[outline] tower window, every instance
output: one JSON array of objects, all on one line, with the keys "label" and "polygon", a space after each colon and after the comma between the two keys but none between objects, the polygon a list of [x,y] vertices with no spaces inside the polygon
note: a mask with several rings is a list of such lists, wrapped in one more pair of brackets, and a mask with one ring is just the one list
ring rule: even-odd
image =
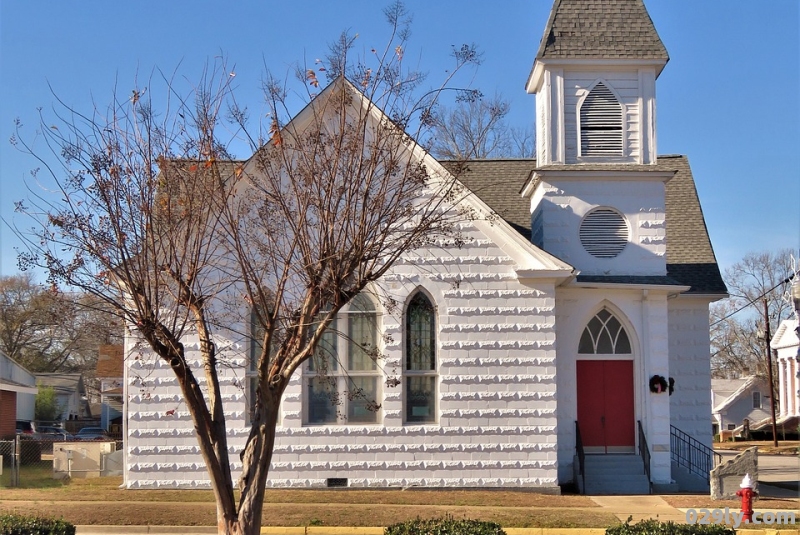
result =
[{"label": "tower window", "polygon": [[623,156],[623,132],[622,107],[616,97],[604,83],[598,82],[585,98],[580,108],[580,156]]},{"label": "tower window", "polygon": [[610,208],[601,207],[588,212],[581,222],[579,231],[581,244],[588,253],[598,258],[613,258],[619,255],[625,247],[629,240],[629,230],[625,218],[618,212]]}]

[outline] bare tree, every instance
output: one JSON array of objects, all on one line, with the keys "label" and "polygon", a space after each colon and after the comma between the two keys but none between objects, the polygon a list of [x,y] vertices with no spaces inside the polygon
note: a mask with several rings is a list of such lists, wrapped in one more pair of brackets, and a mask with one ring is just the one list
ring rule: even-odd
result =
[{"label": "bare tree", "polygon": [[123,331],[121,322],[115,322],[96,300],[82,294],[62,293],[53,287],[47,288],[35,282],[32,273],[23,274],[0,278],[0,349],[32,372],[81,372],[93,377],[99,344],[120,343]]},{"label": "bare tree", "polygon": [[[207,71],[190,96],[180,95],[169,79],[165,110],[156,114],[152,89],[136,88],[128,98],[116,98],[108,109],[84,116],[70,108],[57,126],[43,121],[42,136],[60,165],[17,139],[20,148],[35,155],[58,187],[56,196],[34,196],[18,208],[38,222],[22,263],[45,267],[53,283],[76,287],[104,301],[130,326],[132,335],[173,370],[190,413],[216,501],[219,533],[259,534],[265,485],[273,449],[280,399],[292,375],[313,353],[338,311],[369,284],[380,279],[400,256],[418,247],[459,240],[456,221],[473,215],[456,207],[460,192],[452,175],[423,164],[426,153],[413,142],[422,135],[438,96],[452,78],[419,97],[423,77],[403,66],[408,20],[402,4],[394,3],[386,12],[393,33],[387,46],[365,58],[351,59],[354,38],[343,35],[332,47],[328,57],[311,68],[299,68],[310,103],[292,120],[284,83],[268,77],[264,85],[272,113],[260,132],[249,137],[255,154],[245,162],[232,161],[224,134],[249,130],[247,112],[234,101],[228,68],[223,63]],[[243,452],[238,504],[234,494],[220,371],[231,363],[218,345],[219,337],[243,330],[252,312],[262,334],[254,363],[259,377],[251,429]],[[479,58],[471,46],[456,49],[451,75]],[[184,340],[198,340],[201,368],[193,367]],[[331,83],[320,92],[319,73],[325,73]]]},{"label": "bare tree", "polygon": [[781,321],[788,318],[792,312],[791,305],[784,297],[788,283],[787,278],[792,272],[790,248],[774,252],[750,252],[725,272],[725,278],[731,298],[711,306],[712,373],[718,377],[734,377],[751,374],[767,377],[767,364],[765,358],[765,341],[759,338],[759,330],[764,331],[763,299],[767,299],[771,329],[773,333]]},{"label": "bare tree", "polygon": [[498,95],[491,98],[471,98],[459,100],[453,108],[439,107],[433,115],[433,127],[434,135],[431,140],[431,151],[438,159],[459,160],[509,157],[530,158],[535,157],[535,142],[532,129],[511,128],[505,123],[510,110],[510,103]]}]

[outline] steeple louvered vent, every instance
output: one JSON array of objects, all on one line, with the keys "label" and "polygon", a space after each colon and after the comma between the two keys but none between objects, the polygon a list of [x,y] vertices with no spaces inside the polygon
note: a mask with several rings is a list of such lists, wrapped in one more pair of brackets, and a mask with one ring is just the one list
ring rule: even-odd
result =
[{"label": "steeple louvered vent", "polygon": [[583,246],[588,253],[598,258],[613,258],[620,254],[629,240],[629,230],[625,218],[615,210],[608,208],[597,208],[586,215],[581,223],[580,230],[580,239]]},{"label": "steeple louvered vent", "polygon": [[599,81],[586,97],[581,106],[580,117],[581,156],[623,156],[622,107],[614,95],[607,86]]}]

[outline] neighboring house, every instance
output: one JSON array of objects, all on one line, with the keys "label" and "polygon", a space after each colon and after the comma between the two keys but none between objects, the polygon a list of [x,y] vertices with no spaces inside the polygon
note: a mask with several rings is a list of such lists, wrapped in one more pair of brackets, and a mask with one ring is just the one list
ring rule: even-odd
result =
[{"label": "neighboring house", "polygon": [[711,379],[712,418],[713,433],[728,437],[730,432],[734,435],[740,435],[746,418],[751,429],[759,422],[771,416],[770,409],[770,394],[768,382],[763,378],[753,375],[747,377],[735,379]]},{"label": "neighboring house", "polygon": [[[671,425],[707,446],[711,446],[708,306],[727,295],[706,229],[692,173],[685,155],[656,156],[656,80],[667,62],[668,55],[641,0],[555,0],[526,88],[536,96],[537,160],[473,160],[461,180],[474,194],[461,201],[481,213],[497,213],[498,220],[477,219],[463,226],[463,247],[409,251],[377,285],[400,305],[390,310],[366,291],[341,312],[337,329],[373,340],[385,358],[378,368],[342,338],[332,347],[354,381],[381,404],[377,412],[344,395],[340,406],[321,394],[315,371],[306,366],[295,375],[283,398],[268,486],[312,487],[345,483],[350,486],[521,487],[551,490],[575,480],[577,423],[586,452],[600,455],[636,453],[646,437],[652,483],[668,487],[673,479]],[[127,410],[125,484],[129,487],[204,487],[208,481],[189,417],[171,370],[129,336],[126,340],[125,386]],[[248,359],[247,325],[234,325],[219,335],[217,346],[231,367],[220,370],[231,448],[240,451],[248,435]],[[334,90],[347,83],[337,79],[294,119],[296,125]],[[431,173],[447,174],[445,165],[426,154],[422,162]],[[197,338],[184,339],[189,361],[198,362]],[[345,388],[345,371],[331,370],[337,388]],[[253,161],[245,161],[244,173],[258,173]],[[350,86],[355,107],[363,96]],[[391,388],[386,380],[398,376],[401,384]],[[232,455],[234,472],[240,469],[237,455]]]},{"label": "neighboring house", "polygon": [[121,424],[123,408],[124,345],[102,345],[99,349],[96,373],[96,377],[100,384],[100,397],[101,405],[100,409],[101,427],[113,433],[121,433]]},{"label": "neighboring house", "polygon": [[37,387],[53,387],[60,410],[60,414],[56,420],[75,420],[91,418],[91,414],[87,398],[82,375],[75,373],[35,373]]},{"label": "neighboring house", "polygon": [[777,354],[777,367],[776,371],[779,387],[777,423],[788,432],[797,433],[800,425],[800,340],[798,336],[800,329],[797,317],[782,321],[771,342],[771,347]]},{"label": "neighboring house", "polygon": [[16,427],[15,420],[28,421],[34,421],[35,397],[38,391],[35,385],[35,376],[5,354],[0,351],[0,440],[4,438],[15,434]]}]

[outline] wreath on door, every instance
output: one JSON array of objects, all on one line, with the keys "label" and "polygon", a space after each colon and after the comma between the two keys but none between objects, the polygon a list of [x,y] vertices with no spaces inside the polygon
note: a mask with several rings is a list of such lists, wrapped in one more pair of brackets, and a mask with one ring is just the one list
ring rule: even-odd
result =
[{"label": "wreath on door", "polygon": [[662,393],[668,391],[668,382],[663,376],[659,375],[654,375],[650,378],[649,385],[650,391],[653,393]]}]

